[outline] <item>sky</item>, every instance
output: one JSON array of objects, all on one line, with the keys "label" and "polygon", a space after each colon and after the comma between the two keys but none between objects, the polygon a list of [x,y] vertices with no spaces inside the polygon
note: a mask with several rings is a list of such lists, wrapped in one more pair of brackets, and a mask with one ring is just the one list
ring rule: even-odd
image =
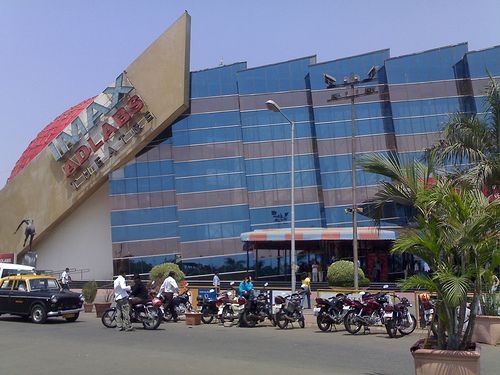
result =
[{"label": "sky", "polygon": [[500,45],[500,0],[412,0],[365,1],[357,0],[255,0],[249,1],[227,0],[71,0],[0,0],[0,103],[4,106],[0,118],[0,188],[4,185],[17,160],[37,133],[61,113],[83,100],[98,94],[139,55],[146,47],[187,10],[191,17],[191,71],[199,70],[246,60],[249,68],[316,54],[318,63],[390,47],[392,57],[464,42],[469,42],[469,51]]}]

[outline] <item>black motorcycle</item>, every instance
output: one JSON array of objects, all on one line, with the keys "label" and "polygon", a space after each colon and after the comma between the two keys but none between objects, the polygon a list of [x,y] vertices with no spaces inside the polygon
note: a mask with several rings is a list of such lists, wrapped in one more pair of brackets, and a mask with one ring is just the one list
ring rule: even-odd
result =
[{"label": "black motorcycle", "polygon": [[[130,321],[133,323],[142,323],[145,330],[154,330],[158,328],[161,322],[161,315],[158,309],[153,305],[151,301],[147,301],[144,303],[142,303],[131,306],[130,311]],[[106,310],[103,314],[101,320],[104,326],[108,328],[116,328],[117,325],[116,320],[116,307],[113,307]]]},{"label": "black motorcycle", "polygon": [[249,293],[245,296],[244,296],[246,300],[245,305],[240,317],[240,326],[250,327],[254,327],[258,322],[263,322],[266,318],[270,320],[274,327],[276,325],[274,317],[272,313],[272,307],[270,299],[270,293],[266,289],[269,283],[264,283],[264,289],[262,289],[257,296],[253,293]]},{"label": "black motorcycle", "polygon": [[[189,299],[191,295],[189,289],[186,289],[184,292],[174,297],[171,303],[173,304],[178,316],[185,315],[186,312],[191,312],[193,309]],[[165,321],[169,321],[173,318],[171,313],[164,299],[163,295],[160,295],[160,299],[162,300],[162,304],[160,310]]]},{"label": "black motorcycle", "polygon": [[285,296],[279,296],[275,297],[275,301],[277,312],[275,316],[276,323],[280,329],[285,329],[289,323],[298,322],[301,329],[305,327],[305,322],[303,313],[302,304],[303,292],[296,292],[292,294]]},{"label": "black motorcycle", "polygon": [[391,338],[396,337],[398,331],[403,335],[407,335],[412,333],[416,327],[416,319],[414,315],[409,312],[408,307],[411,307],[411,304],[406,297],[401,297],[403,298],[396,297],[401,301],[392,305],[388,305],[384,306],[384,312],[383,321],[387,332]]},{"label": "black motorcycle", "polygon": [[331,327],[336,325],[343,324],[344,317],[349,310],[349,306],[345,305],[344,302],[346,298],[345,294],[340,293],[335,296],[326,299],[317,297],[315,301],[317,305],[313,312],[316,317],[318,327],[320,330],[325,332],[331,329]]},{"label": "black motorcycle", "polygon": [[[219,307],[222,303],[223,297],[219,296],[214,299],[209,298],[207,294],[203,296],[197,296],[197,303],[200,308],[201,317],[201,321],[205,324],[210,324],[218,315]],[[216,290],[212,289],[209,291],[212,293]]]}]

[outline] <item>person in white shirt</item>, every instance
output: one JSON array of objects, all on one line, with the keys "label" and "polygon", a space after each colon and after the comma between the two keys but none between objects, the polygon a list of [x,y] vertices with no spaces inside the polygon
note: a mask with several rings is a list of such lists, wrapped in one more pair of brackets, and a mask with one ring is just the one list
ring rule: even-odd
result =
[{"label": "person in white shirt", "polygon": [[61,275],[61,279],[62,289],[65,290],[69,290],[69,283],[71,280],[71,278],[69,274],[69,268],[66,268]]},{"label": "person in white shirt", "polygon": [[213,285],[218,293],[219,290],[220,288],[220,281],[219,274],[217,272],[214,274],[213,281]]},{"label": "person in white shirt", "polygon": [[117,315],[116,313],[117,330],[122,331],[132,331],[135,329],[131,326],[130,319],[130,306],[128,301],[129,295],[127,293],[131,291],[131,287],[126,285],[125,276],[126,274],[124,270],[120,270],[120,274],[114,282],[114,290],[116,305]]},{"label": "person in white shirt", "polygon": [[170,271],[167,278],[163,282],[160,288],[159,294],[161,294],[164,298],[165,307],[168,308],[172,316],[174,322],[177,322],[178,317],[176,312],[174,302],[173,304],[174,293],[178,293],[179,289],[176,280],[174,279],[175,273],[174,271]]}]

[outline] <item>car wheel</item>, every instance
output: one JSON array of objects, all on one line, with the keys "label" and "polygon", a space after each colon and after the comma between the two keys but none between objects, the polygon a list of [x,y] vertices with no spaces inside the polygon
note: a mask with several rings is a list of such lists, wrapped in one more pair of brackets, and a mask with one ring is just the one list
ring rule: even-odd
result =
[{"label": "car wheel", "polygon": [[77,314],[73,314],[75,315],[72,317],[65,318],[67,322],[74,322],[78,319],[79,315],[79,313],[75,313]]},{"label": "car wheel", "polygon": [[31,312],[31,319],[33,323],[40,324],[45,323],[45,322],[47,318],[47,313],[45,307],[39,304],[33,306]]}]

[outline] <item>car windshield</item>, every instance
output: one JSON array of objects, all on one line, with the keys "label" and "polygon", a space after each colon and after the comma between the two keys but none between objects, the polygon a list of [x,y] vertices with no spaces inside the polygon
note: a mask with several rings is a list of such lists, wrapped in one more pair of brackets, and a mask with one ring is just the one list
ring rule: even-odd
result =
[{"label": "car windshield", "polygon": [[57,280],[52,278],[38,278],[36,279],[32,279],[28,282],[30,282],[31,291],[50,290],[59,290],[60,288],[59,284]]}]

